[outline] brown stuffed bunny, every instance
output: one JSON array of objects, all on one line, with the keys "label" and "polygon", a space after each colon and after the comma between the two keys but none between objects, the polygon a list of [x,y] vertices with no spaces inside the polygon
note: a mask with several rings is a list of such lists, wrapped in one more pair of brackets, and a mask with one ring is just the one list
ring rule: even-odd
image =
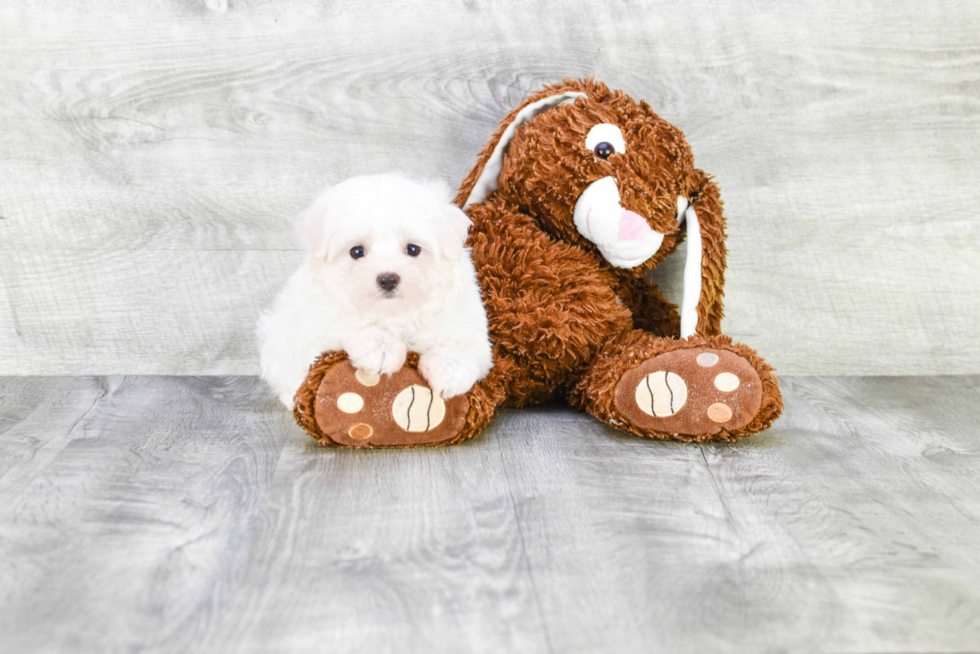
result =
[{"label": "brown stuffed bunny", "polygon": [[[700,441],[736,439],[767,429],[782,411],[782,398],[771,367],[748,347],[720,334],[725,260],[725,224],[718,188],[695,164],[682,132],[656,115],[650,106],[592,80],[566,80],[533,94],[503,120],[462,185],[456,200],[474,221],[469,240],[489,320],[495,363],[493,370],[466,395],[445,401],[432,393],[417,370],[417,356],[411,355],[401,372],[379,379],[355,372],[342,352],[326,352],[314,363],[295,400],[295,418],[320,444],[370,448],[452,444],[476,435],[489,423],[499,406],[521,406],[563,400],[613,426],[640,436]],[[666,301],[646,275],[676,250],[687,236],[684,294],[680,309]],[[353,392],[364,402],[345,403]]]}]

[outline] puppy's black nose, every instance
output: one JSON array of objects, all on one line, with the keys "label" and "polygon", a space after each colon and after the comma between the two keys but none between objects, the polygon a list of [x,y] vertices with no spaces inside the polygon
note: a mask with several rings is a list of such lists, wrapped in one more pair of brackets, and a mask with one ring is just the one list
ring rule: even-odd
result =
[{"label": "puppy's black nose", "polygon": [[400,281],[400,277],[394,273],[383,273],[377,277],[377,283],[384,291],[389,292],[393,290],[397,286]]}]

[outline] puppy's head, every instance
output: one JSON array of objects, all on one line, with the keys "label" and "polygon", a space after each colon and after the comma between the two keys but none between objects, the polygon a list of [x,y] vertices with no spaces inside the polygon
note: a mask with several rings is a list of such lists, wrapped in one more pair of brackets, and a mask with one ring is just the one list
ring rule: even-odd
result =
[{"label": "puppy's head", "polygon": [[377,319],[410,318],[422,312],[431,312],[455,284],[470,221],[460,209],[448,201],[452,190],[443,182],[416,182],[394,174],[353,177],[325,191],[297,220],[298,233],[310,250],[311,274],[323,291],[349,311]]},{"label": "puppy's head", "polygon": [[656,266],[675,250],[683,234],[679,224],[697,181],[693,155],[680,130],[656,115],[646,102],[639,102],[594,80],[566,80],[532,95],[505,118],[482,153],[480,161],[462,185],[456,202],[467,205],[481,202],[493,192],[501,193],[537,218],[542,227],[554,237],[595,253],[614,267],[640,275]]}]

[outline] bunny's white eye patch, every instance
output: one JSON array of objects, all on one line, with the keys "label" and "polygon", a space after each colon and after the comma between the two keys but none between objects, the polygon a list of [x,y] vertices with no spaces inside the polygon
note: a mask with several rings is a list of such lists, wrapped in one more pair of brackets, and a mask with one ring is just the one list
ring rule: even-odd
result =
[{"label": "bunny's white eye patch", "polygon": [[587,134],[585,145],[588,150],[595,151],[597,146],[603,143],[607,143],[611,145],[616,153],[622,153],[626,151],[626,144],[620,128],[616,125],[608,123],[601,123],[593,126]]}]

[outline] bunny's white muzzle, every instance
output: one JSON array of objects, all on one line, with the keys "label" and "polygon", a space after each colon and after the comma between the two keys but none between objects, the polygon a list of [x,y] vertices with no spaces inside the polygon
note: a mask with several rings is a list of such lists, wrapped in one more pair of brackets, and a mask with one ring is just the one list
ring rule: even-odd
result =
[{"label": "bunny's white muzzle", "polygon": [[643,217],[622,207],[616,180],[608,175],[590,184],[577,200],[574,210],[573,219],[579,233],[596,245],[605,260],[615,267],[629,269],[640,265],[657,253],[663,243],[664,235],[652,229]]}]

